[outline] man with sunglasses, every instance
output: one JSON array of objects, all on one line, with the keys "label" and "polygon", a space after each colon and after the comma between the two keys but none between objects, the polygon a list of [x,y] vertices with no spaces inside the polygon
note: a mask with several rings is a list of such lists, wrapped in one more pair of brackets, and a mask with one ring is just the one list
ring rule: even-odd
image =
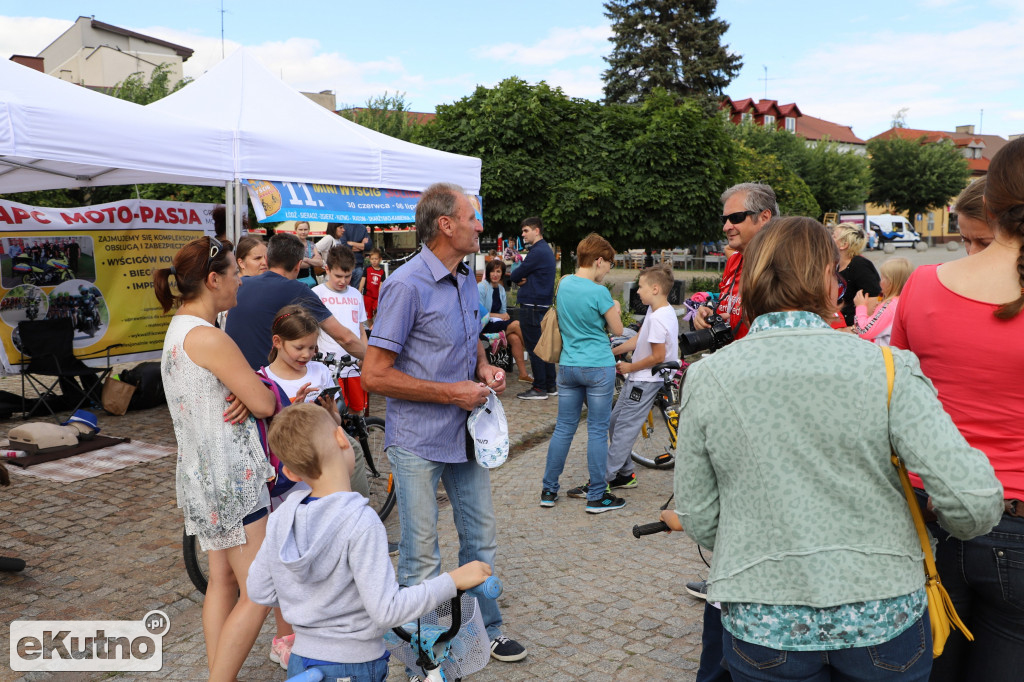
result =
[{"label": "man with sunglasses", "polygon": [[720,285],[720,297],[718,307],[713,310],[707,307],[699,308],[693,320],[694,327],[699,330],[709,328],[707,318],[713,313],[720,315],[730,326],[734,340],[746,335],[747,327],[742,321],[740,290],[740,280],[743,264],[743,252],[746,246],[770,219],[780,214],[774,191],[769,185],[761,183],[742,183],[729,188],[722,194],[723,212],[721,219],[728,246],[735,251],[728,259]]},{"label": "man with sunglasses", "polygon": [[[735,251],[728,259],[720,285],[720,298],[717,308],[700,307],[693,319],[695,329],[708,329],[707,318],[714,313],[720,315],[731,327],[733,340],[746,336],[749,327],[742,321],[740,289],[744,249],[757,233],[774,217],[780,214],[774,191],[769,185],[761,183],[740,183],[729,188],[720,196],[723,203],[723,231],[730,247]],[[724,634],[719,607],[706,602],[705,607],[701,658],[695,682],[724,682],[731,679],[730,673],[722,667]],[[685,584],[687,592],[706,601],[707,581],[700,580]]]}]

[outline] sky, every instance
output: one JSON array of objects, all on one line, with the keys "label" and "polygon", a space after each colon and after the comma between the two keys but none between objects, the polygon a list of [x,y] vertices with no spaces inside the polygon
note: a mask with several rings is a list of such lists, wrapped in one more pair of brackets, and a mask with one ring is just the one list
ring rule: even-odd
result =
[{"label": "sky", "polygon": [[[600,100],[611,31],[601,0],[520,0],[516,3],[445,0],[429,3],[398,0],[378,4],[348,0],[174,0],[168,3],[115,0],[0,0],[0,56],[36,55],[82,15],[193,48],[196,52],[185,64],[185,74],[195,78],[242,45],[250,49],[289,85],[304,91],[334,90],[339,107],[364,105],[370,97],[401,92],[414,111],[428,111],[471,94],[478,85],[490,87],[513,75],[535,84],[542,80],[574,97]],[[724,92],[734,99],[767,97],[783,103],[796,102],[803,113],[849,126],[864,140],[888,129],[895,114],[903,110],[907,127],[951,131],[958,125],[973,124],[976,132],[1006,136],[1024,132],[1024,3],[1019,0],[863,0],[853,3],[794,0],[781,4],[758,0],[719,0],[717,16],[731,24],[722,41],[744,60],[742,71]]]}]

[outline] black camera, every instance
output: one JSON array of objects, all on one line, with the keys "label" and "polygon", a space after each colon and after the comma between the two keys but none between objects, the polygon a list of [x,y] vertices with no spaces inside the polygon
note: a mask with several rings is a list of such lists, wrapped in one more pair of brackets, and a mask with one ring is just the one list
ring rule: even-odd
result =
[{"label": "black camera", "polygon": [[681,332],[679,339],[679,344],[682,356],[686,356],[706,350],[713,352],[725,346],[733,341],[732,330],[726,321],[720,315],[714,314],[705,319],[710,328],[687,332]]}]

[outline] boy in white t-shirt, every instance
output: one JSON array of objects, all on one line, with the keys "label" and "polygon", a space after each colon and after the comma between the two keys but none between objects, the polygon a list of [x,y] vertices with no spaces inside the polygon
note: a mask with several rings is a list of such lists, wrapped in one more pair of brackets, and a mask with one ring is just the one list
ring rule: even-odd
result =
[{"label": "boy in white t-shirt", "polygon": [[639,276],[638,295],[643,303],[649,306],[639,333],[613,350],[613,354],[621,355],[633,350],[632,362],[617,362],[617,370],[627,377],[610,416],[608,457],[606,471],[606,481],[611,488],[632,488],[638,484],[630,456],[631,448],[648,413],[663,383],[661,377],[652,374],[650,368],[659,363],[678,360],[678,321],[674,308],[667,302],[673,283],[672,270],[666,265],[646,268]]},{"label": "boy in white t-shirt", "polygon": [[[368,341],[365,326],[367,318],[362,295],[350,284],[355,264],[354,254],[348,246],[340,245],[331,248],[326,255],[327,278],[324,284],[320,284],[312,289],[337,320],[361,339],[364,344]],[[360,373],[356,366],[344,369],[338,381],[346,404],[353,413],[365,410],[367,397],[360,384]],[[347,353],[332,338],[321,331],[317,345],[321,353],[334,353],[339,357]]]}]

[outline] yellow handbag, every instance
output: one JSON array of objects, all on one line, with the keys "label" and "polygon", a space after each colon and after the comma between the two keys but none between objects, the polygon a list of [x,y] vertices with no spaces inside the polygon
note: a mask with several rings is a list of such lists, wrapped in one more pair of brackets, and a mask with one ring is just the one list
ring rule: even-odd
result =
[{"label": "yellow handbag", "polygon": [[[894,451],[891,455],[892,463],[897,469],[924,554],[924,566],[926,578],[926,590],[933,642],[933,658],[941,656],[946,641],[952,628],[960,630],[968,640],[973,641],[974,637],[959,617],[949,596],[941,582],[936,567],[929,536],[905,466]],[[883,345],[882,350],[885,362],[888,386],[887,406],[891,401],[895,372],[891,349]]]}]

